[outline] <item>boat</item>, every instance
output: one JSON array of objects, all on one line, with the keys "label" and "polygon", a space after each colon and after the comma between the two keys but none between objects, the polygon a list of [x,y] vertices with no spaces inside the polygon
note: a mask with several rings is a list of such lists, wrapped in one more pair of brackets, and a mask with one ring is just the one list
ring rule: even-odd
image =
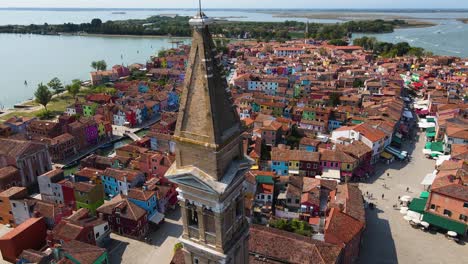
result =
[{"label": "boat", "polygon": [[118,11],[116,12],[112,12],[112,14],[125,14],[127,13],[122,11]]},{"label": "boat", "polygon": [[35,107],[32,105],[20,104],[16,104],[15,103],[14,108],[19,109],[25,109]]}]

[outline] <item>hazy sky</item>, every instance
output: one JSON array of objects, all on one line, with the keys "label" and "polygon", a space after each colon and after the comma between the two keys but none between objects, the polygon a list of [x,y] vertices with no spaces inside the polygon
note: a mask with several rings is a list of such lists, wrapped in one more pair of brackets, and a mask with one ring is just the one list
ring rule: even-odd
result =
[{"label": "hazy sky", "polygon": [[[203,6],[210,8],[468,8],[468,0],[325,0],[248,0],[203,0]],[[117,8],[190,8],[198,6],[198,0],[0,0],[0,7],[84,7]]]}]

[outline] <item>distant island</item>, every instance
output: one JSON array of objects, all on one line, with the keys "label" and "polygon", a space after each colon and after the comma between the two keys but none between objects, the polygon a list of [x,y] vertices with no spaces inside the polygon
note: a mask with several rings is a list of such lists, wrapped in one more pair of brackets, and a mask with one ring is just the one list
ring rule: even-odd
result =
[{"label": "distant island", "polygon": [[[406,21],[397,19],[389,20],[376,19],[374,20],[365,20],[351,21],[333,24],[307,23],[294,21],[276,22],[253,22],[218,20],[216,24],[211,27],[214,36],[224,38],[249,39],[256,39],[260,41],[266,41],[273,40],[283,41],[295,38],[308,37],[320,40],[341,40],[349,38],[354,33],[391,33],[397,28],[415,26]],[[132,35],[139,36],[165,36],[188,37],[191,35],[188,16],[153,16],[146,19],[135,19],[103,22],[99,19],[94,19],[89,23],[74,24],[70,23],[51,25],[47,24],[37,25],[12,25],[0,26],[0,33],[39,34],[49,35],[70,34]]]}]

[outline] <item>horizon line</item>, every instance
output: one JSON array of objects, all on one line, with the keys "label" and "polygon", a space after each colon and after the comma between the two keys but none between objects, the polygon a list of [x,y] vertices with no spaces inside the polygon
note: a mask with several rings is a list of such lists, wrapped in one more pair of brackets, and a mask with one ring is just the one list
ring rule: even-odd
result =
[{"label": "horizon line", "polygon": [[[392,7],[370,8],[372,7],[356,8],[353,7],[345,8],[325,7],[321,8],[289,8],[285,7],[265,8],[258,7],[234,8],[211,7],[207,8],[204,8],[204,10],[267,10],[329,10],[397,10],[401,11],[406,10],[420,10],[429,11],[450,10],[467,11],[468,13],[468,8],[446,7],[418,8],[420,7]],[[7,6],[9,7],[0,7],[0,9],[94,9],[111,10],[115,9],[138,10],[158,9],[161,10],[199,10],[195,7],[167,7],[163,8],[159,7],[143,7],[139,8],[131,7],[118,7],[114,8],[106,7],[39,7],[35,6],[25,7]]]}]

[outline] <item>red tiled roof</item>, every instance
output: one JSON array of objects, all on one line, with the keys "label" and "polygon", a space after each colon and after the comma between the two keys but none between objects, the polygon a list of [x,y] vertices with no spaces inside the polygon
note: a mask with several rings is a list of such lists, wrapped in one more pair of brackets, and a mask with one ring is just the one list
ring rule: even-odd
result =
[{"label": "red tiled roof", "polygon": [[385,134],[381,131],[377,129],[375,129],[369,125],[368,125],[364,123],[356,126],[352,129],[358,132],[371,141],[374,142],[381,140],[385,137]]},{"label": "red tiled roof", "polygon": [[341,248],[337,246],[319,241],[292,233],[276,229],[255,225],[251,225],[250,229],[249,250],[252,256],[258,255],[261,258],[269,259],[275,263],[308,264],[316,264],[340,263]]},{"label": "red tiled roof", "polygon": [[449,185],[443,186],[438,188],[434,188],[430,191],[436,193],[440,194],[467,202],[468,202],[468,186],[463,185],[459,184],[451,184]]},{"label": "red tiled roof", "polygon": [[356,219],[344,213],[340,212],[338,208],[332,208],[326,222],[324,236],[325,234],[325,241],[330,243],[337,244],[346,244],[350,242],[353,238],[360,234],[364,227],[364,224]]}]

